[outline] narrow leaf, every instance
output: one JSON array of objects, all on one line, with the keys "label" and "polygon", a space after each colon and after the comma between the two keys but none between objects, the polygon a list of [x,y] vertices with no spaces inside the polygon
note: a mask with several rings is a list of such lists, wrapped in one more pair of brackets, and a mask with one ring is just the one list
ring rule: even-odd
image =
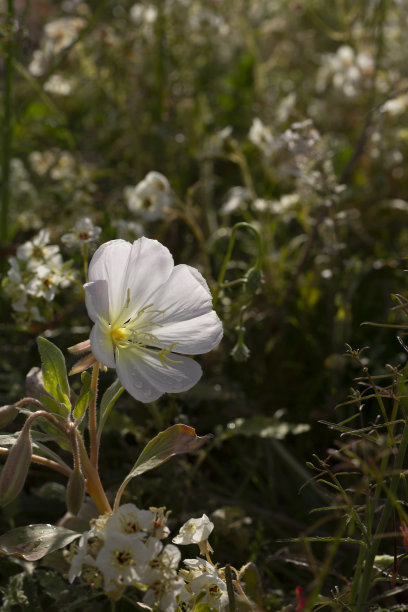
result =
[{"label": "narrow leaf", "polygon": [[86,409],[88,406],[93,396],[93,392],[91,388],[90,389],[92,379],[91,375],[87,372],[83,372],[81,376],[82,386],[80,394],[78,398],[73,412],[73,417],[78,424],[82,419]]},{"label": "narrow leaf", "polygon": [[36,561],[42,558],[46,555],[67,545],[76,539],[80,537],[81,534],[62,527],[58,527],[47,524],[40,524],[36,525],[30,525],[16,528],[0,536],[0,554],[16,556],[20,557],[28,561]]},{"label": "narrow leaf", "polygon": [[98,429],[98,437],[100,437],[105,423],[111,411],[117,400],[125,389],[121,385],[121,383],[118,378],[105,392],[102,398],[100,406],[100,419]]},{"label": "narrow leaf", "polygon": [[37,342],[42,362],[42,371],[45,390],[49,393],[61,404],[65,407],[65,414],[68,414],[71,406],[70,405],[69,397],[70,393],[66,369],[65,359],[60,349],[43,337],[39,337]]}]

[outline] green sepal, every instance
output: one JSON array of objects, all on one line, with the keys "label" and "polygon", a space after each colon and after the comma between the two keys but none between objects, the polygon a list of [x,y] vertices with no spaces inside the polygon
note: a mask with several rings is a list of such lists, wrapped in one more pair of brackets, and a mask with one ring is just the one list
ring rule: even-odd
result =
[{"label": "green sepal", "polygon": [[40,336],[37,340],[38,347],[42,363],[42,371],[44,387],[49,394],[56,400],[57,403],[49,402],[47,407],[51,412],[59,414],[62,416],[68,416],[71,408],[70,399],[70,392],[64,356],[57,346]]}]

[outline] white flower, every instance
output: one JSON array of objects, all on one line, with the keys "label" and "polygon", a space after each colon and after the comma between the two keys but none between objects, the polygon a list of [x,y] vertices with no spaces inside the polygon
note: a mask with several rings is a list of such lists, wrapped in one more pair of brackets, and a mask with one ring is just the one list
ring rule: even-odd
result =
[{"label": "white flower", "polygon": [[153,526],[153,522],[155,515],[149,510],[140,510],[133,504],[128,503],[121,506],[119,508],[108,520],[105,529],[106,533],[139,534],[142,538],[147,534],[141,533],[150,530]]},{"label": "white flower", "polygon": [[193,543],[198,544],[203,541],[207,540],[213,529],[214,525],[204,513],[201,518],[195,519],[193,518],[187,521],[180,529],[179,534],[171,540],[176,544],[191,544]]},{"label": "white flower", "polygon": [[95,252],[89,267],[89,282],[85,286],[87,311],[94,324],[90,336],[92,352],[95,358],[105,366],[115,368],[122,384],[131,395],[143,402],[152,402],[166,392],[180,392],[191,388],[201,378],[202,370],[198,363],[189,357],[184,357],[180,353],[194,355],[208,352],[219,344],[222,334],[222,324],[213,310],[211,294],[203,277],[196,269],[186,265],[174,266],[173,259],[168,249],[156,241],[143,237],[132,244],[122,240],[114,240],[104,244]]},{"label": "white flower", "polygon": [[148,605],[157,606],[164,612],[174,612],[177,607],[177,596],[181,591],[184,586],[184,580],[177,574],[177,570],[181,557],[181,553],[177,547],[170,544],[165,547],[160,555],[151,559],[143,575],[143,582],[150,587],[143,598],[143,602]]},{"label": "white flower", "polygon": [[155,551],[145,545],[143,541],[138,537],[120,533],[112,533],[106,540],[96,559],[96,565],[102,573],[104,577],[104,590],[107,592],[116,591],[118,585],[131,585],[142,580],[140,574],[151,558]]},{"label": "white flower", "polygon": [[61,237],[61,241],[68,247],[81,246],[87,243],[98,241],[102,230],[99,226],[94,226],[91,220],[87,217],[82,217],[75,224],[72,232],[65,234]]},{"label": "white flower", "polygon": [[58,74],[53,74],[44,84],[44,91],[47,91],[49,93],[62,96],[66,96],[70,94],[73,88],[74,82],[72,79],[68,79]]},{"label": "white flower", "polygon": [[153,171],[148,173],[144,179],[134,187],[126,187],[124,193],[127,204],[130,211],[137,213],[144,219],[148,221],[153,221],[164,217],[164,208],[169,207],[172,201],[171,187],[166,177],[158,172]]},{"label": "white flower", "polygon": [[59,251],[59,247],[56,245],[49,245],[49,230],[41,230],[32,240],[24,243],[17,248],[16,256],[19,261],[27,262],[27,268],[32,270],[45,263],[50,265],[59,267],[63,263]]},{"label": "white flower", "polygon": [[200,595],[199,603],[205,603],[218,610],[222,610],[228,602],[228,596],[226,584],[219,577],[212,573],[205,573],[194,579],[189,586],[194,595]]},{"label": "white flower", "polygon": [[219,575],[216,568],[203,559],[185,559],[184,562],[189,571],[183,570],[181,572],[185,579],[186,583],[185,587],[180,594],[180,600],[189,604],[192,609],[198,597],[200,602],[209,604],[213,609],[222,610],[228,603],[228,597],[226,585]]},{"label": "white flower", "polygon": [[251,195],[249,191],[246,187],[237,186],[230,189],[227,194],[226,199],[221,208],[220,213],[226,215],[241,211],[246,209],[248,205],[248,200],[250,199]]},{"label": "white flower", "polygon": [[249,133],[248,137],[250,141],[258,147],[259,147],[266,157],[269,157],[273,154],[277,147],[277,142],[274,136],[272,131],[270,127],[265,126],[259,118],[254,118]]}]

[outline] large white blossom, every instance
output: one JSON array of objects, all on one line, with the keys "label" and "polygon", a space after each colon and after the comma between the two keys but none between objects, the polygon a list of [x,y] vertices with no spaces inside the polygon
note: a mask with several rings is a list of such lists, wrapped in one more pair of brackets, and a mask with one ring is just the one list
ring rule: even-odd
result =
[{"label": "large white blossom", "polygon": [[167,248],[156,241],[143,237],[132,244],[123,240],[115,240],[105,243],[95,252],[89,267],[89,282],[85,286],[87,311],[94,323],[90,337],[92,351],[95,358],[105,366],[115,368],[122,384],[132,396],[143,402],[152,402],[166,392],[180,392],[191,388],[200,379],[202,372],[200,365],[194,360],[183,355],[194,355],[208,352],[218,345],[222,336],[222,324],[212,308],[212,297],[204,278],[196,269],[184,264],[174,266],[173,258]]}]

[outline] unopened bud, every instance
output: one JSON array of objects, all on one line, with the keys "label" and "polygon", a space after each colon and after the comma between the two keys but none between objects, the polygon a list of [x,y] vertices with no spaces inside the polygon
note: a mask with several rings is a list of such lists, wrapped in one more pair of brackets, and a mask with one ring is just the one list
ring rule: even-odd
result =
[{"label": "unopened bud", "polygon": [[255,293],[260,287],[263,281],[263,275],[261,270],[256,266],[251,268],[247,271],[246,278],[247,286]]},{"label": "unopened bud", "polygon": [[231,352],[231,355],[234,360],[239,363],[242,363],[248,360],[250,356],[250,350],[245,344],[243,335],[244,333],[244,328],[238,328],[239,333],[237,341]]},{"label": "unopened bud", "polygon": [[69,512],[76,516],[79,512],[81,508],[83,502],[85,491],[85,481],[83,475],[79,469],[74,469],[71,473],[68,481],[66,493],[66,500],[67,508]]},{"label": "unopened bud", "polygon": [[31,461],[32,455],[32,447],[29,428],[23,428],[16,442],[10,451],[0,476],[0,505],[5,506],[15,499],[22,489],[25,482]]},{"label": "unopened bud", "polygon": [[19,412],[18,408],[13,404],[14,405],[7,405],[0,407],[0,428],[4,427],[11,422],[12,422]]}]

